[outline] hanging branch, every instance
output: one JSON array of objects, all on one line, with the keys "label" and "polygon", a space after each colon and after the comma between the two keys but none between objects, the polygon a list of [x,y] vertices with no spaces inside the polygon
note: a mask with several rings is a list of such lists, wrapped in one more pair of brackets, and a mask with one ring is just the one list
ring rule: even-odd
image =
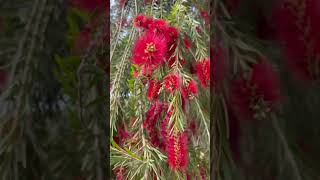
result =
[{"label": "hanging branch", "polygon": [[[41,145],[36,143],[36,138],[33,133],[32,119],[33,115],[31,104],[31,98],[33,95],[30,91],[37,85],[30,82],[34,73],[34,67],[41,62],[35,56],[34,52],[38,44],[36,43],[39,37],[42,38],[48,23],[48,17],[51,15],[52,11],[46,0],[34,1],[29,20],[25,27],[26,29],[19,43],[17,51],[13,59],[9,80],[10,86],[5,92],[1,94],[1,102],[6,103],[5,107],[1,113],[1,134],[6,134],[1,141],[0,152],[0,156],[2,160],[0,164],[0,174],[3,179],[18,179],[23,175],[21,167],[27,168],[27,142],[31,142],[32,147],[40,159],[46,158],[46,153],[38,147]],[[30,43],[30,47],[26,45]]]}]

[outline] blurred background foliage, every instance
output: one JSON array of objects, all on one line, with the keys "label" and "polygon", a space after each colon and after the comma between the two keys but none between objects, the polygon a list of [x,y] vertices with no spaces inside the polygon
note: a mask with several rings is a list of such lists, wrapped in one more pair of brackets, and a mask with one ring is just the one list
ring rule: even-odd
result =
[{"label": "blurred background foliage", "polygon": [[[238,61],[246,62],[248,57],[255,57],[259,54],[263,54],[274,66],[280,79],[281,85],[281,102],[272,116],[259,120],[241,120],[229,107],[219,111],[212,119],[221,126],[212,128],[212,134],[217,134],[217,138],[212,138],[212,151],[213,158],[215,152],[219,157],[211,159],[212,165],[211,175],[219,179],[238,180],[302,180],[314,180],[320,178],[319,163],[319,120],[320,116],[319,107],[320,100],[319,85],[317,80],[310,84],[296,79],[287,64],[286,57],[283,51],[283,45],[278,38],[275,12],[275,8],[280,1],[246,0],[226,0],[222,1],[214,0],[212,4],[211,26],[213,37],[211,42],[214,48],[217,41],[223,45],[227,52],[227,60],[231,62],[225,84],[226,91],[216,95],[228,99],[229,84],[231,80],[237,78],[238,74],[234,70],[234,64]],[[222,112],[227,110],[229,115],[226,120]],[[212,101],[211,109],[216,106],[218,102]],[[298,3],[313,2],[303,0]],[[233,103],[227,106],[233,107]]]},{"label": "blurred background foliage", "polygon": [[107,152],[107,103],[106,99],[107,89],[106,64],[108,48],[106,44],[101,43],[106,40],[107,26],[106,8],[108,4],[105,0],[92,5],[90,10],[83,7],[85,1],[43,0],[15,0],[5,1],[1,0],[0,5],[0,81],[1,86],[0,105],[0,180],[7,180],[39,179],[48,180],[52,179],[99,180],[106,180],[108,163],[106,162]]}]

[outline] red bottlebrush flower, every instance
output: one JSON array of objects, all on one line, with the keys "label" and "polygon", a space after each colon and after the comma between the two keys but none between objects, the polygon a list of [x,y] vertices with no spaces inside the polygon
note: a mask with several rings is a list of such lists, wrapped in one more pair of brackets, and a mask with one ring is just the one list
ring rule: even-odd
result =
[{"label": "red bottlebrush flower", "polygon": [[146,65],[142,65],[141,69],[142,71],[142,75],[146,77],[151,77],[156,67],[157,66],[151,66],[153,65],[144,64]]},{"label": "red bottlebrush flower", "polygon": [[186,176],[186,180],[191,180],[191,176],[190,173],[187,172]]},{"label": "red bottlebrush flower", "polygon": [[179,138],[180,150],[180,154],[179,152],[180,158],[180,162],[179,160],[180,164],[179,167],[182,169],[186,169],[188,161],[188,149],[187,145],[188,141],[187,137],[188,138],[186,133],[182,133]]},{"label": "red bottlebrush flower", "polygon": [[168,137],[167,146],[166,151],[167,149],[168,163],[169,167],[173,170],[182,170],[182,171],[186,169],[188,161],[188,156],[187,139],[187,135],[185,132],[181,133],[180,132],[175,135],[173,134]]},{"label": "red bottlebrush flower", "polygon": [[198,88],[196,82],[193,80],[189,81],[189,82],[187,86],[182,88],[182,94],[184,98],[188,98],[192,95],[197,96],[198,94]]},{"label": "red bottlebrush flower", "polygon": [[200,13],[203,18],[208,18],[209,16],[209,15],[208,11],[201,11]]},{"label": "red bottlebrush flower", "polygon": [[162,138],[164,141],[165,143],[168,137],[168,125],[170,118],[170,116],[167,116],[162,120],[160,126],[161,124],[161,134]]},{"label": "red bottlebrush flower", "polygon": [[113,170],[113,171],[116,176],[116,180],[125,180],[125,175],[126,169],[122,167],[118,168],[117,168]]},{"label": "red bottlebrush flower", "polygon": [[159,134],[160,134],[157,128],[155,126],[153,129],[149,129],[148,132],[150,139],[151,144],[156,147],[159,147],[160,149],[164,149],[163,146],[164,146],[163,141],[161,141]]},{"label": "red bottlebrush flower", "polygon": [[167,29],[167,31],[165,33],[165,37],[167,41],[168,47],[168,51],[166,56],[166,60],[168,63],[168,65],[171,69],[172,64],[175,62],[176,58],[174,55],[177,46],[176,41],[176,40],[178,36],[178,32],[176,28],[171,26],[170,25]]},{"label": "red bottlebrush flower", "polygon": [[[175,27],[171,26],[168,26],[166,30],[165,35],[166,38],[168,43],[172,45],[175,41],[176,43],[176,40],[178,36],[178,31]],[[169,48],[171,47],[170,45]]]},{"label": "red bottlebrush flower", "polygon": [[162,37],[160,37],[153,33],[147,33],[147,34],[139,38],[136,42],[133,51],[133,56],[132,61],[134,64],[141,65],[155,66],[156,67],[162,64],[167,50],[167,45],[165,39]]},{"label": "red bottlebrush flower", "polygon": [[163,139],[159,138],[161,137],[160,134],[161,133],[158,129],[156,125],[159,118],[163,109],[165,109],[165,104],[164,104],[160,102],[155,102],[150,108],[146,116],[147,116],[143,123],[143,127],[146,128],[147,131],[149,136],[150,141],[152,145],[161,149],[164,150],[164,144]]},{"label": "red bottlebrush flower", "polygon": [[134,26],[140,28],[144,27],[145,25],[145,21],[146,23],[147,17],[145,15],[141,14],[137,15],[134,19]]},{"label": "red bottlebrush flower", "polygon": [[[312,26],[308,32],[305,27],[309,27],[309,24],[305,24],[310,22],[303,9],[304,4],[294,4],[293,2],[285,1],[281,1],[275,9],[274,16],[275,21],[276,19],[276,30],[278,37],[282,44],[282,48],[286,57],[288,66],[297,79],[301,80],[305,82],[309,82],[313,80],[312,73],[309,68],[311,61],[313,61],[315,56],[314,49],[312,41],[317,38],[311,37],[312,33]],[[300,3],[305,3],[305,1],[301,1]]]},{"label": "red bottlebrush flower", "polygon": [[233,81],[230,88],[230,95],[232,107],[233,107],[235,112],[239,117],[241,119],[250,119],[252,116],[253,118],[253,113],[251,109],[250,108],[250,102],[251,92],[248,86],[246,81],[242,79],[238,79],[238,80]]},{"label": "red bottlebrush flower", "polygon": [[117,130],[119,130],[119,134],[122,139],[127,139],[129,137],[129,133],[122,127]]},{"label": "red bottlebrush flower", "polygon": [[[231,86],[230,93],[231,101],[233,105],[235,111],[241,119],[252,119],[254,114],[259,111],[268,110],[264,108],[270,108],[277,103],[280,99],[280,83],[277,77],[276,73],[271,65],[267,63],[267,61],[263,59],[259,63],[254,65],[249,79],[242,79],[234,81]],[[253,109],[257,107],[265,109]]]},{"label": "red bottlebrush flower", "polygon": [[213,66],[212,72],[213,76],[213,80],[212,81],[214,89],[216,89],[220,86],[226,75],[227,70],[228,66],[228,61],[227,54],[224,49],[220,46],[215,46],[217,47],[211,48],[211,54]]},{"label": "red bottlebrush flower", "polygon": [[130,136],[129,132],[126,131],[124,127],[124,125],[120,125],[117,129],[118,129],[118,133],[117,134],[114,138],[115,142],[120,145],[126,140],[130,137]]},{"label": "red bottlebrush flower", "polygon": [[196,64],[196,68],[197,74],[202,86],[204,87],[208,87],[209,86],[210,78],[210,59],[205,59],[201,61]]},{"label": "red bottlebrush flower", "polygon": [[169,74],[164,78],[163,83],[164,83],[164,87],[168,92],[172,93],[176,90],[180,88],[181,84],[181,79],[179,75],[175,74]]},{"label": "red bottlebrush flower", "polygon": [[190,49],[191,45],[191,43],[189,39],[187,39],[189,38],[185,36],[183,42],[184,40],[184,47],[185,45],[186,49]]},{"label": "red bottlebrush flower", "polygon": [[151,26],[150,30],[155,33],[159,35],[165,35],[163,34],[167,31],[168,27],[166,20],[162,19],[155,19],[151,25]]},{"label": "red bottlebrush flower", "polygon": [[188,89],[192,94],[197,96],[198,94],[198,88],[196,82],[193,80],[191,80],[188,85]]},{"label": "red bottlebrush flower", "polygon": [[158,99],[158,97],[160,93],[161,84],[160,81],[156,80],[150,80],[149,83],[149,87],[147,93],[147,98],[150,100],[154,100]]},{"label": "red bottlebrush flower", "polygon": [[206,180],[207,179],[206,176],[206,169],[203,167],[201,167],[200,170],[200,175],[202,180]]},{"label": "red bottlebrush flower", "polygon": [[277,103],[280,99],[280,83],[276,73],[273,68],[271,64],[267,63],[267,61],[262,59],[259,63],[254,65],[251,77],[251,81],[250,82],[252,87],[254,87],[256,95],[261,96],[262,96],[264,100],[272,104]]},{"label": "red bottlebrush flower", "polygon": [[143,14],[141,14],[137,15],[134,19],[134,26],[138,28],[142,28],[147,29],[147,30],[151,28],[153,23],[154,23],[154,19],[152,17],[148,17]]},{"label": "red bottlebrush flower", "polygon": [[209,22],[209,15],[208,11],[202,11],[200,12],[201,16],[205,19],[206,24],[210,23]]},{"label": "red bottlebrush flower", "polygon": [[148,17],[148,19],[147,17],[144,24],[144,28],[147,30],[151,29],[154,22],[154,19],[152,17]]},{"label": "red bottlebrush flower", "polygon": [[143,123],[143,127],[147,129],[148,130],[153,129],[155,126],[158,119],[159,118],[162,111],[163,105],[163,103],[157,101],[151,105],[146,115],[146,118]]},{"label": "red bottlebrush flower", "polygon": [[170,109],[172,110],[168,110],[168,107],[164,107],[163,109],[165,109],[167,111],[164,119],[162,120],[160,126],[161,124],[161,135],[164,142],[165,144],[168,138],[168,135],[173,126],[171,124],[171,127],[168,127],[170,118],[171,118],[173,112],[173,108]]}]

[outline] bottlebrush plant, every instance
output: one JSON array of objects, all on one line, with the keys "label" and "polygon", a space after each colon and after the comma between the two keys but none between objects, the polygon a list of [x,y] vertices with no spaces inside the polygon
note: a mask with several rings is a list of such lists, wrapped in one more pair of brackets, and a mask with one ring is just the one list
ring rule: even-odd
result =
[{"label": "bottlebrush plant", "polygon": [[221,180],[236,180],[240,179],[253,180],[259,179],[263,180],[270,179],[315,179],[319,178],[318,154],[320,146],[317,140],[318,134],[314,133],[319,127],[319,114],[317,108],[319,104],[319,35],[319,31],[320,3],[316,0],[284,0],[276,1],[226,0],[222,1],[213,0],[214,15],[210,25],[214,35],[211,42],[211,56],[213,67],[211,74],[212,78],[211,91],[211,109],[213,116],[210,124],[211,128],[211,178]]},{"label": "bottlebrush plant", "polygon": [[[111,28],[111,48],[110,52],[111,72],[110,117],[111,140],[110,151],[111,168],[113,169],[113,179],[209,179],[209,160],[208,155],[210,150],[209,117],[210,62],[209,53],[209,29],[207,25],[208,15],[204,17],[204,11],[208,14],[207,3],[195,1],[178,0],[161,2],[135,1],[119,2],[112,5]],[[126,23],[122,22],[126,18]]]}]

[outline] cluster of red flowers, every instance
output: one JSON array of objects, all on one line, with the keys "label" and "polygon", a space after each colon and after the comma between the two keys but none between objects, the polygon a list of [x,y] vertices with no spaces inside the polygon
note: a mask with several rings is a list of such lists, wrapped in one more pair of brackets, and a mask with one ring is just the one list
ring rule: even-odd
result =
[{"label": "cluster of red flowers", "polygon": [[[151,105],[146,115],[146,118],[143,123],[143,126],[148,133],[151,144],[166,152],[168,156],[168,165],[173,170],[183,170],[187,167],[188,157],[187,145],[188,139],[188,131],[182,132],[173,131],[173,122],[169,128],[169,122],[175,107],[170,107],[170,110],[166,103],[163,103],[158,100],[162,87],[167,93],[172,94],[176,92],[181,92],[183,102],[184,100],[197,96],[199,92],[196,81],[191,79],[186,81],[186,84],[183,83],[181,75],[173,72],[166,75],[162,81],[157,78],[153,77],[154,72],[160,67],[165,64],[171,70],[178,62],[182,66],[187,62],[183,59],[179,59],[175,57],[177,45],[177,39],[179,36],[178,30],[174,26],[170,26],[164,19],[155,19],[141,14],[134,18],[134,26],[138,28],[141,32],[140,35],[134,45],[132,53],[132,63],[138,66],[138,72],[135,73],[135,77],[142,75],[148,80],[147,98],[151,101]],[[203,87],[208,87],[210,78],[210,59],[204,59],[196,64],[196,73]],[[191,42],[185,34],[183,37],[184,46],[187,50],[191,48]],[[157,127],[158,121],[157,120],[163,118]]]},{"label": "cluster of red flowers", "polygon": [[167,91],[171,93],[178,89],[179,87],[180,89],[181,83],[181,79],[179,75],[175,74],[168,74],[165,78],[164,76],[164,81],[163,79],[164,86]]},{"label": "cluster of red flowers", "polygon": [[320,36],[319,34],[320,26],[318,22],[320,17],[320,11],[319,7],[320,3],[318,0],[292,1],[293,0],[282,0],[277,6],[274,14],[276,21],[276,30],[279,38],[282,43],[283,50],[286,56],[289,67],[297,79],[299,79],[308,82],[318,79],[320,75],[315,69],[320,68]]},{"label": "cluster of red flowers", "polygon": [[127,170],[126,169],[121,167],[122,168],[117,168],[113,170],[113,171],[116,176],[116,180],[125,180],[125,178],[124,174],[125,174]]},{"label": "cluster of red flowers", "polygon": [[118,133],[117,134],[114,138],[115,142],[119,145],[122,145],[126,139],[127,140],[130,136],[130,135],[125,129],[123,124],[119,125],[117,129],[118,129]]},{"label": "cluster of red flowers", "polygon": [[149,81],[149,87],[147,93],[147,98],[150,100],[157,100],[159,95],[161,86],[161,82],[157,80],[153,80],[153,79]]},{"label": "cluster of red flowers", "polygon": [[[141,14],[134,18],[134,25],[142,30],[142,35],[137,40],[133,49],[132,56],[132,62],[140,67],[143,76],[151,77],[154,70],[160,67],[165,62],[167,62],[169,68],[172,68],[177,58],[174,57],[174,53],[177,45],[176,41],[178,37],[178,32],[176,28],[168,25],[166,21],[162,19],[155,19]],[[182,87],[182,82],[181,77],[177,74],[169,74],[164,78],[162,84],[159,80],[151,79],[149,82],[149,86],[147,94],[148,99],[154,101],[158,99],[162,85],[163,84],[165,90],[171,93],[181,89],[185,96],[183,97],[188,97],[191,95],[198,95],[198,90],[195,81],[191,81],[186,87]],[[210,60],[203,60],[196,65],[197,73],[201,84],[205,87],[209,87],[210,73]],[[191,46],[190,40],[185,35],[184,38],[185,46],[188,50]],[[180,64],[184,64],[186,60],[179,59]]]},{"label": "cluster of red flowers", "polygon": [[204,18],[205,22],[205,23],[208,27],[210,19],[208,11],[202,10],[200,13],[201,17]]},{"label": "cluster of red flowers", "polygon": [[168,147],[167,145],[168,161],[169,167],[174,170],[177,169],[178,169],[182,170],[186,168],[188,161],[187,139],[187,134],[184,132],[182,133],[180,132],[176,134],[171,134],[168,138]]},{"label": "cluster of red flowers", "polygon": [[271,65],[265,60],[260,60],[260,62],[254,65],[250,74],[250,78],[244,78],[238,79],[231,83],[230,94],[232,106],[237,114],[241,119],[252,119],[256,115],[262,112],[268,112],[272,106],[279,102],[280,98],[280,83],[276,73]]},{"label": "cluster of red flowers", "polygon": [[205,59],[201,61],[196,64],[196,71],[201,84],[204,87],[209,87],[210,79],[210,59]]},{"label": "cluster of red flowers", "polygon": [[167,49],[167,45],[165,40],[164,38],[153,33],[148,33],[144,36],[141,36],[136,42],[134,50],[132,62],[135,64],[147,67],[148,68],[153,69],[159,67],[163,62],[163,60],[166,54]]},{"label": "cluster of red flowers", "polygon": [[[146,118],[143,123],[143,127],[147,130],[150,140],[151,144],[160,149],[164,151],[166,151],[166,146],[168,146],[168,139],[172,126],[168,127],[169,121],[171,117],[173,112],[173,108],[171,107],[170,111],[167,104],[162,102],[156,101],[150,107],[146,115]],[[158,119],[159,121],[162,116],[163,111],[164,113],[165,111],[164,117],[160,122],[160,128],[157,127]]]},{"label": "cluster of red flowers", "polygon": [[[188,138],[186,133],[177,133],[177,136],[170,132],[172,128],[168,128],[168,124],[173,111],[174,109],[168,110],[168,105],[157,101],[151,106],[147,113],[147,116],[143,123],[143,126],[147,131],[149,135],[150,141],[153,146],[157,147],[162,150],[167,152],[168,158],[168,163],[169,167],[173,170],[177,169],[182,170],[186,167],[188,154],[187,147],[187,138]],[[166,112],[164,118],[160,123],[160,129],[157,128],[156,124],[162,113],[162,112]]]},{"label": "cluster of red flowers", "polygon": [[[166,21],[162,19],[156,19],[140,14],[134,20],[134,25],[138,28],[142,29],[143,33],[136,42],[134,47],[133,52],[132,62],[142,67],[142,69],[146,69],[145,72],[153,72],[157,68],[164,63],[164,61],[170,62],[169,66],[173,64],[176,59],[172,57],[175,51],[176,45],[176,40],[178,37],[178,32],[176,28],[168,25]],[[150,73],[148,74],[144,73],[144,75],[150,75]]]},{"label": "cluster of red flowers", "polygon": [[184,39],[183,39],[185,47],[187,48],[185,49],[190,49],[191,45],[191,43],[188,37],[185,35]]},{"label": "cluster of red flowers", "polygon": [[198,88],[195,81],[194,80],[190,80],[192,81],[189,81],[188,85],[182,88],[182,96],[186,99],[187,99],[193,95],[196,96],[198,95]]}]

